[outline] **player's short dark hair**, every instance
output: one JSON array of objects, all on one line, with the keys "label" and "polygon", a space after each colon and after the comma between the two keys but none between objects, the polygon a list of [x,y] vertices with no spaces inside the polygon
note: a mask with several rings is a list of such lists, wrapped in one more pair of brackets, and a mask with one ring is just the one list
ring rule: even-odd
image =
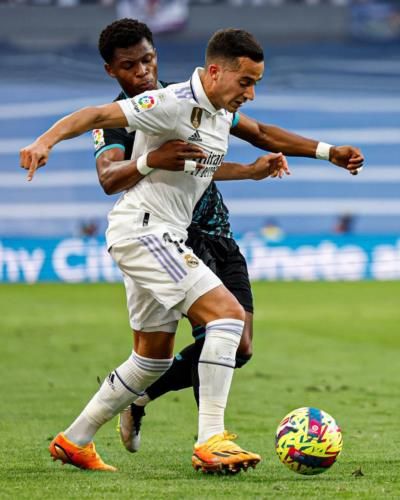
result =
[{"label": "player's short dark hair", "polygon": [[263,50],[261,46],[251,33],[241,29],[236,29],[230,28],[217,31],[211,38],[209,41],[206,52],[206,61],[207,63],[220,58],[232,60],[241,57],[245,57],[249,58],[255,62],[262,62],[264,58]]},{"label": "player's short dark hair", "polygon": [[116,49],[119,48],[127,48],[137,44],[145,38],[154,47],[152,32],[147,25],[137,20],[128,18],[123,18],[112,23],[105,28],[101,33],[99,37],[98,48],[102,57],[107,63],[111,63]]}]

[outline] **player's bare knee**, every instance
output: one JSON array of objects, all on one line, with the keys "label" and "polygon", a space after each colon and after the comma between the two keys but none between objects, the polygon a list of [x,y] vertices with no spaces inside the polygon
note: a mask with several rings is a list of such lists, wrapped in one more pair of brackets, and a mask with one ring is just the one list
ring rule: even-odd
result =
[{"label": "player's bare knee", "polygon": [[187,312],[187,315],[197,323],[205,325],[211,321],[223,319],[233,319],[243,321],[245,321],[245,312],[243,308],[237,300],[225,287],[221,285],[208,292],[195,301],[190,307]]},{"label": "player's bare knee", "polygon": [[252,357],[253,353],[252,339],[246,338],[245,333],[243,333],[240,344],[237,351],[237,355],[248,360]]},{"label": "player's bare knee", "polygon": [[237,319],[238,320],[245,321],[245,311],[241,305],[235,300],[232,300],[228,305],[227,303],[223,309],[223,314],[225,318]]},{"label": "player's bare knee", "polygon": [[218,309],[221,320],[223,318],[229,318],[238,320],[245,321],[245,311],[241,304],[237,300],[235,297],[228,292],[223,298],[219,304],[218,302]]}]

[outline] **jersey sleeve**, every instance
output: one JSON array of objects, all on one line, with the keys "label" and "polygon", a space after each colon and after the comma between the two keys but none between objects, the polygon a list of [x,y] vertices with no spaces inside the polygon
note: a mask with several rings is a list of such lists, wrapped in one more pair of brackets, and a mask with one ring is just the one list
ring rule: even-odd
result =
[{"label": "jersey sleeve", "polygon": [[163,89],[158,91],[146,92],[132,98],[119,101],[118,102],[127,119],[129,126],[128,131],[139,130],[148,135],[159,135],[166,132],[169,132],[175,128],[177,121],[179,110],[178,101],[174,94]]},{"label": "jersey sleeve", "polygon": [[96,159],[104,152],[110,149],[118,148],[125,152],[131,152],[133,144],[133,137],[128,134],[125,129],[116,129],[96,129],[92,131],[93,141],[94,141],[95,157]]},{"label": "jersey sleeve", "polygon": [[238,112],[234,112],[233,115],[232,119],[231,128],[234,128],[239,122],[240,118],[240,114]]}]

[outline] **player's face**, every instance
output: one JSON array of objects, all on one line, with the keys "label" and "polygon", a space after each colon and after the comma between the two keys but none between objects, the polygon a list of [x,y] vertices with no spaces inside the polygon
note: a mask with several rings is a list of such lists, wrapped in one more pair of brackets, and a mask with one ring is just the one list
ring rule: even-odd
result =
[{"label": "player's face", "polygon": [[155,89],[157,85],[157,58],[155,49],[146,38],[137,44],[127,48],[116,48],[113,59],[110,64],[105,64],[105,68],[107,72],[111,77],[116,78],[123,90],[131,97],[146,91]]},{"label": "player's face", "polygon": [[237,64],[219,65],[214,65],[218,68],[215,73],[214,78],[215,83],[212,102],[218,108],[223,108],[231,112],[236,112],[246,101],[255,99],[255,86],[261,80],[264,70],[264,62],[257,63],[246,57],[237,58]]}]

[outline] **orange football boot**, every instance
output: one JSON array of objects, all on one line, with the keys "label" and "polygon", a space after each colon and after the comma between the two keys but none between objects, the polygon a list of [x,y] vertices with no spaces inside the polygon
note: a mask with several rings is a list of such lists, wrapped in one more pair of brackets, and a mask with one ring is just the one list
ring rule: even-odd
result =
[{"label": "orange football boot", "polygon": [[63,433],[59,433],[51,442],[49,448],[50,453],[54,461],[61,460],[63,464],[67,463],[79,468],[84,469],[107,471],[116,471],[116,468],[103,462],[102,460],[96,451],[94,443],[92,442],[83,447],[75,444],[68,440]]},{"label": "orange football boot", "polygon": [[200,469],[205,473],[224,472],[232,474],[238,473],[242,468],[245,472],[249,467],[255,468],[257,464],[261,461],[260,455],[244,450],[232,441],[238,437],[225,431],[221,434],[218,434],[211,437],[204,443],[195,445],[192,457],[192,464],[196,471]]}]

